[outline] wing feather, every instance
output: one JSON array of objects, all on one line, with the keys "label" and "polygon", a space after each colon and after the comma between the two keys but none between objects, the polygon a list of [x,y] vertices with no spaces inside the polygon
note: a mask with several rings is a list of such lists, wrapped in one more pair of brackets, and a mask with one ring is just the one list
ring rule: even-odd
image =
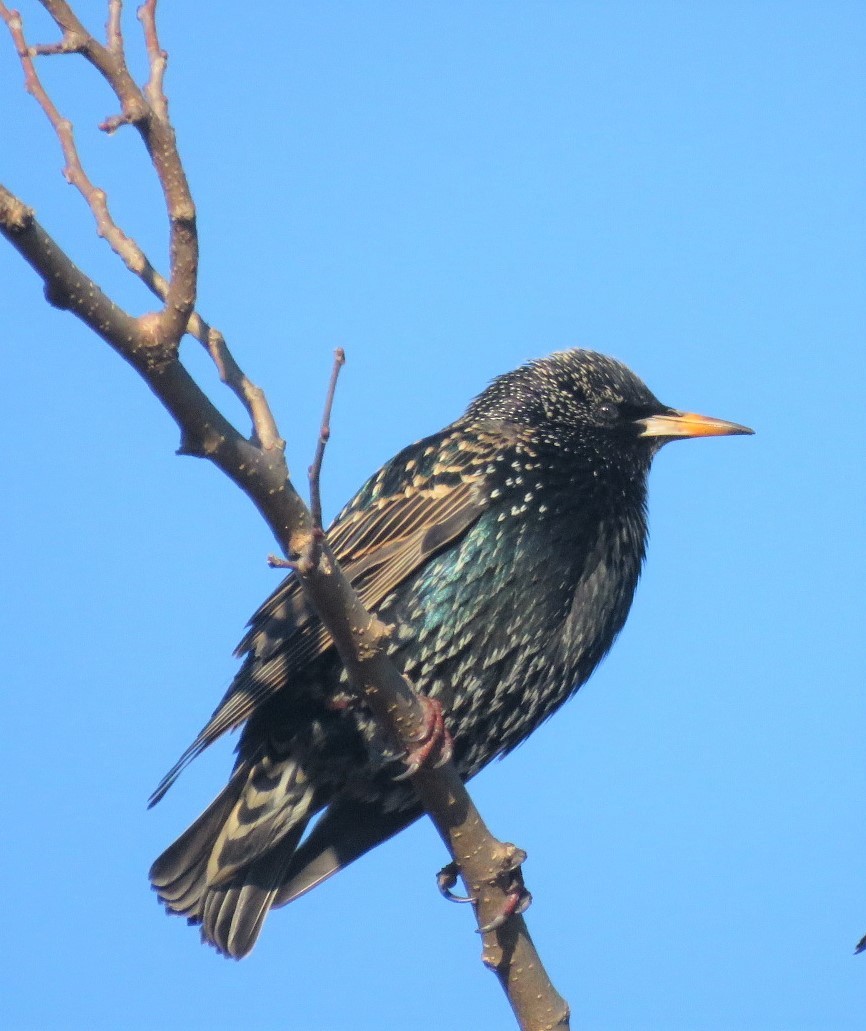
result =
[{"label": "wing feather", "polygon": [[[328,530],[327,541],[365,606],[372,609],[423,566],[437,552],[467,531],[486,509],[485,471],[501,444],[501,436],[493,431],[480,437],[474,448],[465,447],[463,433],[451,431],[423,440],[400,453],[363,487]],[[266,700],[286,685],[313,660],[333,646],[330,635],[307,604],[295,575],[290,575],[256,612],[236,652],[246,659],[213,716],[157,787],[148,804],[157,803],[188,763],[225,732],[240,725]]]}]

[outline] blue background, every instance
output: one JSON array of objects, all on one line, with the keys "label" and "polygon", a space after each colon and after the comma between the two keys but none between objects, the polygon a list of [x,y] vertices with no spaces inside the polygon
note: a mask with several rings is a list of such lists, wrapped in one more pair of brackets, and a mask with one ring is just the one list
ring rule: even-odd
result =
[{"label": "blue background", "polygon": [[[851,1029],[864,1026],[866,958],[851,955],[866,926],[864,707],[864,153],[866,10],[860,3],[307,3],[162,7],[171,111],[198,204],[202,247],[200,311],[223,330],[248,374],[266,387],[300,485],[312,453],[333,347],[348,349],[323,484],[328,516],[396,449],[452,420],[492,376],[554,349],[582,345],[623,358],[666,403],[754,425],[756,437],[679,443],[663,451],[652,472],[650,558],[628,626],[593,681],[531,741],[473,782],[473,794],[495,833],[526,848],[532,934],[579,1027],[598,1029]],[[224,784],[233,744],[225,740],[196,763],[154,812],[144,810],[147,795],[211,712],[237,667],[230,654],[248,616],[279,579],[264,563],[274,543],[248,501],[204,462],[174,457],[177,430],[133,373],[69,316],[46,308],[34,275],[6,244],[0,250],[4,368],[0,558],[4,583],[2,965],[3,1026],[14,1028],[497,1029],[513,1025],[495,980],[481,968],[470,913],[440,901],[432,877],[446,856],[426,820],[269,921],[251,958],[234,965],[199,944],[195,931],[161,913],[145,881],[148,864]],[[21,71],[6,39],[0,46],[0,176],[115,299],[138,314],[152,303],[93,232],[90,214],[61,176],[59,147],[41,113],[20,88]],[[117,104],[78,57],[39,62],[56,101],[76,125],[82,156],[120,222],[165,269],[165,215],[135,132],[105,137],[94,128]],[[241,415],[192,341],[184,356],[242,426]],[[43,12],[24,5],[31,42],[56,38]],[[138,28],[130,8],[126,28],[137,76],[145,74]],[[100,30],[105,6],[81,3],[82,18]]]}]

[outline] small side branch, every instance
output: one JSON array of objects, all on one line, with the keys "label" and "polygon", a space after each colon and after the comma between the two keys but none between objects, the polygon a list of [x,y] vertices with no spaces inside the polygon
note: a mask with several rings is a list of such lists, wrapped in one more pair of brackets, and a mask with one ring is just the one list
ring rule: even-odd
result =
[{"label": "small side branch", "polygon": [[150,68],[150,77],[144,89],[144,93],[156,117],[167,123],[168,119],[167,99],[164,90],[164,76],[168,58],[166,52],[160,47],[155,19],[156,0],[146,0],[137,13],[143,27]]},{"label": "small side branch", "polygon": [[330,438],[330,422],[337,381],[342,367],[345,363],[345,352],[343,348],[336,348],[334,355],[334,360],[325,403],[319,437],[313,462],[308,471],[310,488],[311,506],[311,513],[314,527],[322,529],[322,511],[320,487],[321,470],[326,446]]},{"label": "small side branch", "polygon": [[345,363],[345,351],[341,348],[337,348],[334,353],[334,360],[328,388],[318,440],[313,462],[308,469],[308,476],[310,491],[311,531],[309,542],[298,562],[298,570],[304,577],[319,565],[322,553],[322,546],[325,536],[322,520],[322,509],[320,484],[322,464],[327,443],[330,437],[330,420],[337,382],[341,368]]},{"label": "small side branch", "polygon": [[108,9],[108,17],[106,27],[106,44],[109,52],[117,58],[123,60],[124,48],[121,23],[122,5],[122,0],[109,0]]}]

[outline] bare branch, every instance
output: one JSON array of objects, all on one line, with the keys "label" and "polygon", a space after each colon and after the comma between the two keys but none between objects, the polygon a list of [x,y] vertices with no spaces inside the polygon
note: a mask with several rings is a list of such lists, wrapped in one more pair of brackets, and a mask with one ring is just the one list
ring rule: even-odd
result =
[{"label": "bare branch", "polygon": [[310,503],[311,529],[310,537],[307,545],[297,561],[281,559],[273,555],[268,556],[268,563],[273,568],[289,568],[297,572],[302,576],[307,576],[318,566],[322,555],[322,546],[325,536],[322,521],[322,512],[320,486],[321,472],[325,449],[330,436],[330,420],[337,381],[341,367],[345,362],[345,351],[339,347],[335,353],[314,459],[308,470],[311,504]]},{"label": "bare branch", "polygon": [[122,5],[122,0],[109,0],[108,6],[109,10],[106,28],[106,41],[109,52],[123,60],[124,48],[121,23]]},{"label": "bare branch", "polygon": [[80,52],[84,42],[72,32],[65,32],[62,40],[59,44],[29,47],[25,40],[21,18],[17,12],[11,12],[0,2],[0,15],[6,23],[15,44],[25,76],[25,87],[41,107],[56,133],[66,162],[63,172],[65,179],[78,190],[87,202],[94,216],[98,235],[106,240],[130,270],[147,282],[158,276],[141,249],[121,231],[110,215],[105,192],[93,184],[82,166],[75,142],[72,123],[62,116],[44,88],[35,68],[32,55]]},{"label": "bare branch", "polygon": [[[63,0],[42,0],[63,34],[60,43],[43,47],[42,53],[80,52],[107,80],[121,104],[121,115],[110,121],[112,129],[126,122],[137,126],[162,186],[170,225],[170,279],[166,285],[153,273],[151,289],[166,286],[162,312],[134,318],[122,310],[59,249],[22,202],[0,186],[0,231],[42,278],[49,302],[76,315],[137,370],[182,430],[180,452],[208,458],[250,497],[288,557],[303,556],[314,544],[321,522],[320,501],[314,518],[294,490],[285,464],[282,442],[262,392],[245,377],[217,332],[193,314],[198,256],[194,206],[168,118],[163,82],[166,61],[155,31],[155,0],[147,0],[141,14],[150,64],[150,78],[143,93],[133,81],[126,66],[120,32],[120,2],[110,2],[106,46],[95,41]],[[568,1027],[568,1007],[551,985],[519,914],[524,893],[518,878],[520,851],[491,837],[451,762],[440,769],[421,768],[412,775],[412,783],[459,867],[484,937],[483,961],[497,973],[523,1029]],[[407,752],[425,733],[425,710],[412,688],[385,655],[390,629],[366,610],[343,575],[325,539],[320,541],[320,560],[297,569],[308,598],[329,631],[352,682],[386,732]],[[246,440],[204,394],[178,359],[178,343],[188,324],[205,341],[223,379],[248,406],[257,436]],[[72,175],[91,204],[98,206],[98,191],[87,178],[77,158],[72,132],[46,96],[41,102],[56,128]],[[27,50],[19,21],[0,4],[26,70],[38,48]],[[335,366],[314,468],[318,480],[339,360]],[[113,226],[105,206],[105,233]]]},{"label": "bare branch", "polygon": [[[154,29],[148,45],[151,62],[150,101],[134,82],[121,52],[101,44],[88,32],[64,0],[42,0],[43,4],[63,32],[81,41],[80,52],[104,77],[121,103],[121,120],[109,119],[104,125],[109,131],[125,121],[136,126],[144,142],[162,188],[170,225],[170,274],[164,307],[150,327],[152,337],[160,346],[176,349],[194,308],[198,265],[198,244],[195,220],[195,208],[176,144],[174,131],[169,121],[162,86],[162,57],[150,49],[159,50]],[[147,32],[148,19],[152,20],[153,8],[151,3],[149,13],[142,18]]]},{"label": "bare branch", "polygon": [[[20,16],[0,3],[0,15],[7,23],[24,70],[26,88],[42,107],[57,134],[66,162],[64,177],[78,189],[93,213],[99,236],[105,239],[127,267],[163,302],[168,298],[169,283],[154,267],[141,247],[117,225],[110,214],[105,191],[93,184],[84,170],[77,151],[71,122],[61,115],[43,87],[32,59],[32,53],[82,52],[85,38],[73,28],[64,29],[64,41],[59,44],[33,47],[27,45]],[[282,447],[282,442],[262,391],[246,377],[231,354],[222,334],[207,323],[200,314],[192,312],[186,330],[208,350],[222,382],[229,386],[248,411],[256,438],[265,448]],[[110,51],[117,56],[120,66],[125,62],[120,24],[121,0],[110,0],[107,30]],[[117,117],[115,128],[127,121],[123,115]]]},{"label": "bare branch", "polygon": [[64,33],[60,41],[53,44],[38,44],[32,48],[33,54],[43,56],[77,53],[81,52],[82,42],[72,33]]},{"label": "bare branch", "polygon": [[253,427],[254,439],[266,450],[276,448],[283,452],[285,443],[280,435],[263,390],[251,381],[236,362],[220,332],[207,324],[197,313],[193,313],[188,329],[191,334],[204,343],[216,367],[222,382],[230,388],[247,410]]},{"label": "bare branch", "polygon": [[[173,355],[155,364],[149,347],[142,347],[140,322],[120,310],[78,269],[39,225],[23,203],[0,186],[0,230],[44,280],[54,303],[73,312],[136,368],[182,429],[182,452],[209,458],[251,498],[287,555],[301,555],[310,544],[312,518],[289,481],[281,449],[263,450],[243,438],[212,404]],[[496,972],[523,1029],[568,1027],[568,1008],[550,982],[519,913],[499,927],[494,921],[509,906],[513,891],[514,851],[491,836],[452,763],[438,769],[421,768],[412,777],[413,786],[460,870],[481,929],[494,924],[484,936],[483,962]],[[312,605],[330,632],[347,672],[380,724],[407,753],[424,734],[424,710],[412,688],[387,657],[385,647],[390,631],[380,620],[369,614],[340,570],[325,540],[321,560],[315,567],[298,572]]]},{"label": "bare branch", "polygon": [[309,514],[289,482],[281,448],[262,449],[242,436],[213,404],[171,352],[154,350],[146,316],[138,320],[122,310],[88,277],[69,258],[33,217],[32,211],[6,189],[0,185],[0,231],[44,281],[49,303],[72,312],[136,368],[181,428],[182,442],[179,452],[209,458],[254,500],[281,544],[298,553],[309,539]]},{"label": "bare branch", "polygon": [[150,67],[150,77],[144,89],[144,93],[157,117],[166,122],[168,121],[168,112],[167,101],[164,91],[164,76],[168,58],[166,52],[160,48],[155,20],[156,0],[146,0],[137,13],[144,29],[145,41]]},{"label": "bare branch", "polygon": [[346,360],[344,348],[336,348],[334,355],[334,360],[325,403],[319,437],[313,463],[308,470],[311,494],[311,510],[314,527],[322,528],[322,512],[320,490],[320,478],[325,449],[330,436],[330,420],[337,382],[340,371]]}]

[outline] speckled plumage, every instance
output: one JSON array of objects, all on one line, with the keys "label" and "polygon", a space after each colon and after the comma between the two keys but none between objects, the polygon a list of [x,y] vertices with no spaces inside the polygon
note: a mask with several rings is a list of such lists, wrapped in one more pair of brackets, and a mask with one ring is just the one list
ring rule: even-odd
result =
[{"label": "speckled plumage", "polygon": [[[666,407],[622,364],[599,354],[575,350],[554,354],[495,380],[453,425],[404,449],[365,484],[329,529],[329,543],[366,604],[396,629],[389,651],[419,690],[440,700],[454,741],[454,758],[464,779],[520,743],[587,679],[624,625],[645,553],[647,476],[654,452],[671,436],[748,431],[738,427],[667,431],[682,414]],[[216,802],[153,864],[151,880],[166,908],[202,925],[202,936],[227,955],[241,957],[253,946],[269,908],[290,901],[415,819],[421,812],[410,785],[393,780],[401,764],[381,739],[362,704],[338,704],[348,686],[326,631],[308,609],[293,577],[288,578],[254,616],[239,649],[245,661],[215,714],[153,796],[158,801],[186,763],[223,732],[243,724],[234,774]],[[303,843],[300,838],[315,815],[321,814]]]}]

